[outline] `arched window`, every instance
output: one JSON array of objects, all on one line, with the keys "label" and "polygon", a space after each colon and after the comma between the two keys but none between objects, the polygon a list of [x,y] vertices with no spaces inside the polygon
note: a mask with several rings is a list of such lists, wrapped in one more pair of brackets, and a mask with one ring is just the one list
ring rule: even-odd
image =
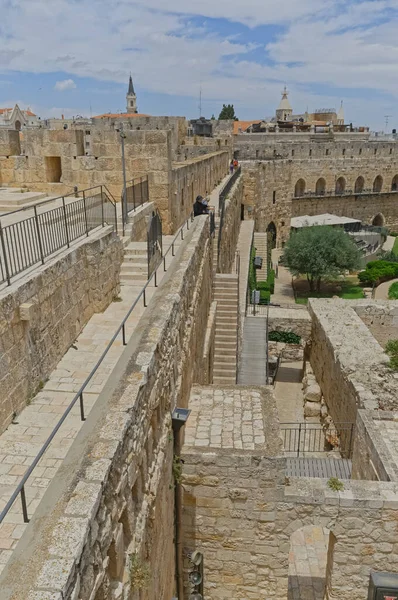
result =
[{"label": "arched window", "polygon": [[392,178],[391,190],[394,191],[398,191],[398,175],[395,175],[393,179]]},{"label": "arched window", "polygon": [[355,187],[354,190],[356,194],[361,193],[363,193],[362,192],[364,188],[364,178],[361,176],[360,176],[356,179],[355,183]]},{"label": "arched window", "polygon": [[372,225],[374,226],[383,227],[385,224],[385,219],[383,214],[382,213],[378,213],[373,219],[372,221]]},{"label": "arched window", "polygon": [[21,129],[21,122],[18,120],[16,120],[15,123],[15,129],[18,131],[22,130]]},{"label": "arched window", "polygon": [[316,183],[316,195],[325,195],[326,183],[324,178],[319,178]]},{"label": "arched window", "polygon": [[346,181],[344,177],[339,177],[336,182],[335,192],[337,196],[338,195],[344,194],[345,189],[346,185]]},{"label": "arched window", "polygon": [[379,174],[375,179],[373,185],[373,192],[381,192],[382,189],[383,181],[382,177]]},{"label": "arched window", "polygon": [[301,197],[304,195],[306,186],[305,182],[303,179],[299,179],[296,184],[295,187],[295,197]]}]

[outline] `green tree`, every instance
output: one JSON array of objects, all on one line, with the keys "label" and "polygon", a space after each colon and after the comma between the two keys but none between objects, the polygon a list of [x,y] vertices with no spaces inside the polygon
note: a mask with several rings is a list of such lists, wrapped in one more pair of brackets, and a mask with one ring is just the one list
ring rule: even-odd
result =
[{"label": "green tree", "polygon": [[361,268],[361,254],[352,239],[343,229],[326,226],[308,226],[300,229],[291,235],[285,247],[283,255],[283,262],[294,276],[305,274],[309,283],[310,290],[320,292],[321,280],[333,280],[344,274],[346,270],[352,271]]},{"label": "green tree", "polygon": [[219,116],[219,120],[238,120],[237,116],[236,116],[233,104],[223,104],[223,106]]}]

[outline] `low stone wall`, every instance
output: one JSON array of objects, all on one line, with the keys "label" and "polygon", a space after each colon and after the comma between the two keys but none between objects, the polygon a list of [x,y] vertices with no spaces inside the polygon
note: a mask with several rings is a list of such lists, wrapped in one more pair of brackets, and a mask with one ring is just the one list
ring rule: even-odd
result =
[{"label": "low stone wall", "polygon": [[243,178],[239,177],[229,194],[225,204],[225,209],[223,227],[222,231],[218,261],[218,272],[223,273],[230,273],[234,262],[239,234],[241,219],[241,206],[243,198]]},{"label": "low stone wall", "polygon": [[276,600],[285,600],[288,596],[288,565],[291,534],[307,525],[329,528],[331,535],[329,548],[326,581],[328,598],[338,598],[342,600],[362,600],[366,598],[371,570],[398,572],[398,551],[395,528],[398,505],[398,496],[395,483],[344,481],[344,491],[335,492],[328,487],[326,479],[289,478],[285,481],[285,459],[267,456],[260,452],[225,451],[217,449],[186,448],[184,452],[184,543],[187,553],[197,549],[204,554],[204,596],[214,600],[272,598]]},{"label": "low stone wall", "polygon": [[304,342],[310,339],[312,323],[311,318],[307,310],[303,309],[302,310],[293,308],[292,309],[273,307],[269,307],[269,327],[268,325],[269,332],[275,331],[288,332],[292,332],[300,336]]},{"label": "low stone wall", "polygon": [[354,307],[355,311],[368,328],[379,343],[384,348],[389,340],[398,339],[398,301],[386,301],[374,300],[371,304],[367,301],[356,301]]},{"label": "low stone wall", "polygon": [[170,413],[175,406],[186,406],[193,379],[197,379],[202,364],[205,330],[211,299],[212,275],[211,263],[212,249],[208,219],[199,217],[195,221],[174,264],[151,301],[104,391],[100,396],[64,462],[63,471],[56,476],[0,579],[3,600],[26,598],[30,600],[57,598],[83,600],[121,598],[161,599],[168,600],[174,595],[174,483],[172,474],[173,452]]},{"label": "low stone wall", "polygon": [[204,384],[212,383],[213,379],[214,358],[215,344],[216,320],[217,302],[213,301],[210,308],[207,324],[203,356],[203,369],[200,371],[197,383]]},{"label": "low stone wall", "polygon": [[[354,310],[355,302],[336,299],[310,299],[308,306],[312,321],[310,360],[314,373],[334,422],[355,423],[358,408],[392,410],[398,407],[395,375],[387,366],[388,358],[379,344]],[[373,301],[367,301],[371,305]]]},{"label": "low stone wall", "polygon": [[119,291],[119,276],[123,253],[121,240],[108,228],[84,240],[14,283],[0,292],[0,384],[2,391],[0,406],[0,432],[4,430],[12,420],[14,414],[18,414],[46,380],[94,313],[104,311]]},{"label": "low stone wall", "polygon": [[147,241],[147,237],[148,221],[150,217],[155,209],[155,204],[152,202],[146,204],[141,207],[137,208],[135,212],[130,214],[129,219],[128,230],[127,232],[131,240],[137,242],[143,242]]}]

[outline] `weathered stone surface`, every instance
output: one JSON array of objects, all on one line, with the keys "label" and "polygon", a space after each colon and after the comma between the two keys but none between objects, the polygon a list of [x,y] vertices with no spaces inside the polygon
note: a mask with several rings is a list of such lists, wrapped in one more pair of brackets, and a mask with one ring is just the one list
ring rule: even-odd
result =
[{"label": "weathered stone surface", "polygon": [[309,386],[306,389],[304,396],[304,400],[309,403],[313,402],[320,403],[321,401],[322,394],[321,390],[319,386],[316,382],[311,382]]},{"label": "weathered stone surface", "polygon": [[307,417],[316,417],[320,416],[321,411],[321,407],[320,403],[313,402],[313,401],[310,402],[306,401],[304,407],[304,416]]}]

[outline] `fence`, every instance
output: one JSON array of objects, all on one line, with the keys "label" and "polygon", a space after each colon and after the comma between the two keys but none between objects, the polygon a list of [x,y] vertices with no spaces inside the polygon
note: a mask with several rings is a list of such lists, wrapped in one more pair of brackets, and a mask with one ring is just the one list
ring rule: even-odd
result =
[{"label": "fence", "polygon": [[152,274],[159,264],[162,257],[162,223],[160,215],[157,210],[152,215],[147,232],[147,250],[148,272],[148,278],[150,278]]},{"label": "fence", "polygon": [[307,454],[318,453],[325,453],[334,449],[339,451],[342,456],[346,458],[351,457],[354,428],[354,423],[337,423],[333,426],[326,429],[320,425],[309,423],[281,423],[280,428],[284,446],[285,453],[299,457]]},{"label": "fence", "polygon": [[219,194],[219,205],[218,207],[220,220],[219,223],[219,228],[217,250],[217,257],[219,256],[220,252],[224,219],[225,217],[225,202],[228,195],[233,186],[241,173],[241,168],[240,165],[229,179]]},{"label": "fence", "polygon": [[[87,387],[110,350],[117,339],[121,335],[123,347],[127,345],[126,331],[127,327],[126,322],[137,305],[142,300],[144,307],[147,307],[146,291],[153,278],[155,287],[157,287],[157,271],[161,263],[159,264],[139,293],[98,360],[83,384],[63,414],[38,453],[32,460],[31,464],[16,487],[10,498],[0,513],[0,524],[2,523],[17,499],[20,497],[22,508],[23,519],[25,523],[29,523],[29,518],[25,490],[25,486],[30,477],[63,424],[79,400],[80,408],[80,415],[81,421],[85,421],[85,415],[84,394]],[[180,237],[184,241],[184,229],[190,230],[190,224],[194,219],[192,213],[177,232],[169,248],[163,255],[162,259],[164,272],[167,272],[166,261],[167,256],[170,251],[173,258],[175,255],[175,241]]]},{"label": "fence", "polygon": [[[7,225],[0,224],[0,283],[6,282],[11,286],[11,280],[17,275],[39,263],[44,264],[47,258],[63,248],[69,248],[72,242],[89,234],[94,228],[112,225],[117,232],[117,218],[115,202],[111,199],[111,195],[105,186],[98,186],[80,192],[81,196],[75,200],[71,199],[72,194],[38,204],[27,210],[31,215]],[[48,203],[55,204],[55,207],[39,212],[38,207]]]},{"label": "fence", "polygon": [[[127,213],[133,211],[140,206],[149,200],[149,195],[148,176],[139,178],[129,181],[126,185],[127,209]],[[123,199],[123,193],[122,196]]]}]

